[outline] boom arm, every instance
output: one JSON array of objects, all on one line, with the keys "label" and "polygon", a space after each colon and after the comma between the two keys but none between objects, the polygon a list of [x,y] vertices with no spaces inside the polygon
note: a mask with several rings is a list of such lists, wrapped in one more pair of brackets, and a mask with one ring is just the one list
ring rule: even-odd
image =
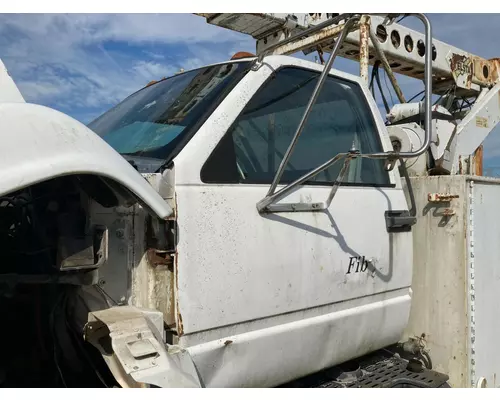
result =
[{"label": "boom arm", "polygon": [[[441,122],[435,125],[432,131],[431,153],[435,163],[442,171],[454,173],[465,172],[461,163],[473,154],[500,121],[500,59],[487,60],[440,41],[432,40],[432,83],[433,94],[442,96],[441,103],[453,119],[452,129]],[[393,14],[378,14],[363,17],[353,28],[346,37],[337,55],[360,62],[360,75],[368,81],[368,65],[373,65],[378,61],[385,69],[401,103],[406,103],[405,98],[397,82],[396,73],[420,80],[424,79],[426,49],[423,34],[394,22],[399,15]],[[307,54],[313,52],[330,52],[337,37],[344,27],[343,22],[325,27],[326,22],[339,15],[324,13],[290,14],[261,14],[196,14],[206,18],[208,23],[252,36],[256,41],[256,51],[259,56],[270,54],[292,54],[300,50]],[[290,42],[289,38],[307,30],[308,34]],[[311,34],[311,27],[318,28]],[[418,103],[414,108],[418,111]]]},{"label": "boom arm", "polygon": [[[249,35],[255,39],[257,54],[261,54],[271,47],[284,40],[291,35],[301,32],[312,26],[318,26],[338,14],[196,14],[206,18],[208,23]],[[487,60],[437,40],[433,40],[433,72],[435,93],[441,93],[446,84],[454,80],[458,87],[476,94],[484,87],[491,87],[498,79],[499,59]],[[378,46],[384,53],[393,71],[417,79],[423,79],[425,46],[423,34],[394,22],[390,23],[391,14],[389,18],[377,15],[371,16],[366,22],[369,26],[370,36],[378,39]],[[325,52],[331,51],[334,39],[343,24],[336,24],[303,40],[276,48],[272,54],[290,54],[301,50],[307,53],[315,51],[320,47]],[[361,39],[359,24],[353,32],[349,33],[338,55],[359,62]],[[376,60],[376,49],[372,41],[369,45],[370,54],[368,62],[373,65]]]}]

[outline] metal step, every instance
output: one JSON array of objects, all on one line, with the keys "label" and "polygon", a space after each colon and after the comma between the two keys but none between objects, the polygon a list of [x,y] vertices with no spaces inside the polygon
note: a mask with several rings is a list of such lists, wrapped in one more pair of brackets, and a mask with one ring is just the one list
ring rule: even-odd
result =
[{"label": "metal step", "polygon": [[382,350],[368,356],[331,368],[281,386],[289,388],[442,388],[449,387],[447,383],[449,376],[423,367],[420,372],[416,372],[411,363],[397,355],[384,350]]}]

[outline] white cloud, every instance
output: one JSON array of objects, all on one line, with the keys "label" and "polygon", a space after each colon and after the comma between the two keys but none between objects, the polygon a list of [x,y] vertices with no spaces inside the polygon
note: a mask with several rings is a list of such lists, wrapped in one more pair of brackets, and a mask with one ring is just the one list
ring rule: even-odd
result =
[{"label": "white cloud", "polygon": [[242,37],[238,33],[216,27],[206,23],[204,18],[188,14],[4,14],[0,14],[1,29],[17,29],[25,33],[27,37],[42,36],[58,36],[59,41],[75,43],[84,43],[88,44],[110,40],[124,41],[136,43],[151,42],[171,43],[186,42],[219,42],[237,40]]},{"label": "white cloud", "polygon": [[162,54],[152,52],[148,51],[144,51],[142,52],[150,58],[156,60],[164,60],[165,58],[166,57]]},{"label": "white cloud", "polygon": [[138,43],[149,41],[166,43],[181,42],[205,42],[237,40],[237,38],[241,36],[237,33],[219,28],[206,23],[204,18],[187,14],[119,14],[115,15],[96,15],[86,16],[86,26],[90,26],[94,28],[88,37],[91,40],[124,40]]},{"label": "white cloud", "polygon": [[152,80],[159,79],[170,76],[176,72],[178,72],[173,68],[156,62],[140,61],[134,65],[133,70],[142,77],[146,80]]},{"label": "white cloud", "polygon": [[[142,87],[151,80],[171,75],[181,68],[188,69],[228,59],[226,51],[240,44],[247,50],[253,48],[253,41],[239,34],[206,24],[203,18],[187,14],[138,14],[134,15],[120,14],[91,14],[87,15],[45,14],[0,14],[0,55],[28,101],[37,103],[48,104],[78,117],[91,115],[86,108],[91,108],[102,111]],[[153,44],[175,46],[178,54],[165,54],[155,51],[141,50]],[[116,50],[116,43],[122,44],[122,49]]]}]

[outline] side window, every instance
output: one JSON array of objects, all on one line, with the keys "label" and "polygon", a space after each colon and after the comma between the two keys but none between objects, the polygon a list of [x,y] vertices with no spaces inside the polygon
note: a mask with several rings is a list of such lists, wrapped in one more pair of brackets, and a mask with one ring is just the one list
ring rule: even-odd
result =
[{"label": "side window", "polygon": [[[226,134],[205,164],[201,172],[201,180],[207,183],[225,183],[270,184],[291,141],[319,76],[319,72],[288,67],[279,70],[273,78],[267,82],[251,100],[230,130]],[[337,154],[349,151],[354,146],[363,153],[381,152],[383,150],[373,117],[361,89],[357,84],[330,76],[325,83],[311,112],[309,118],[285,169],[280,183],[290,183],[328,160]],[[384,169],[384,160],[357,159],[352,162],[344,181],[349,184],[386,186],[390,183],[389,176]],[[341,161],[313,178],[311,184],[330,185],[336,180],[341,168]]]}]

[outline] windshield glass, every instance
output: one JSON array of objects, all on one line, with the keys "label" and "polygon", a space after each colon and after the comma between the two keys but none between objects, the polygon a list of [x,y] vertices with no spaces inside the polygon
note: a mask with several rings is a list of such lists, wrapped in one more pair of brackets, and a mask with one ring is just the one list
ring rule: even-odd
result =
[{"label": "windshield glass", "polygon": [[234,84],[239,81],[247,70],[248,62],[237,62],[206,67],[176,75],[167,79],[162,80],[135,93],[113,108],[92,122],[88,126],[122,155],[167,161],[173,151],[195,126],[199,126],[220,102]]}]

